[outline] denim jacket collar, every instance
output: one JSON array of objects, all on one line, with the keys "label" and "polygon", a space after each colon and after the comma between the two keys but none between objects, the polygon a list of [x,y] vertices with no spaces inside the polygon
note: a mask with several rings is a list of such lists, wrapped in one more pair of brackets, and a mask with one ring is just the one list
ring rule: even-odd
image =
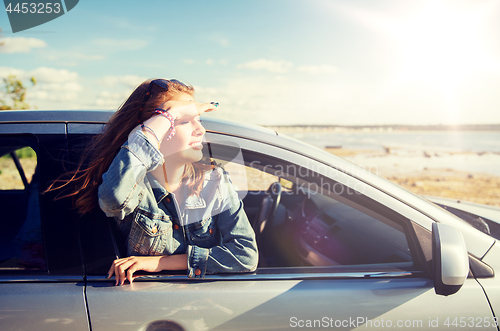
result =
[{"label": "denim jacket collar", "polygon": [[[158,204],[166,197],[170,194],[156,179],[151,173],[147,173],[147,177],[151,185],[151,188]],[[205,200],[201,197],[193,194],[188,197],[184,200],[183,209],[188,209],[205,208],[206,204]],[[205,181],[206,183],[206,178]]]},{"label": "denim jacket collar", "polygon": [[190,196],[185,200],[184,207],[186,209],[204,208],[206,207],[206,203],[204,199],[200,196],[194,195],[194,194]]},{"label": "denim jacket collar", "polygon": [[146,175],[149,182],[151,186],[151,189],[158,204],[167,196],[168,196],[169,192],[161,185],[151,173],[147,173]]}]

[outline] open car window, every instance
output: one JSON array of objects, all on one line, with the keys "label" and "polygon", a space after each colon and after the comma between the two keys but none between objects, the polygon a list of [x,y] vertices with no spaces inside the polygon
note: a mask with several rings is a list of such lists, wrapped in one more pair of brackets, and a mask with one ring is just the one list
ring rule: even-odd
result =
[{"label": "open car window", "polygon": [[24,137],[19,139],[11,138],[0,138],[0,204],[2,212],[0,219],[0,271],[33,270],[46,270],[46,265],[44,255],[39,202],[39,184],[37,168],[36,140]]},{"label": "open car window", "polygon": [[[256,235],[259,252],[258,273],[276,273],[281,274],[302,273],[386,271],[390,270],[427,271],[423,254],[416,238],[414,223],[385,205],[372,199],[353,187],[340,183],[333,168],[328,168],[327,175],[322,171],[314,171],[309,167],[267,154],[244,149],[235,150],[235,146],[219,145],[219,152],[210,155],[213,161],[224,168],[243,202],[245,211]],[[100,210],[95,214],[79,218],[84,256],[88,274],[101,274],[107,272],[110,263],[117,256],[125,256],[125,239],[119,236]],[[270,189],[275,183],[280,183],[281,193],[274,217],[270,219],[263,216],[273,205]],[[166,270],[163,274],[184,274]],[[213,151],[216,143],[210,143]]]},{"label": "open car window", "polygon": [[[414,261],[409,243],[410,221],[392,211],[387,207],[370,199],[354,188],[336,182],[334,174],[330,177],[322,175],[306,167],[284,160],[253,152],[243,152],[244,164],[239,164],[226,160],[225,167],[237,189],[246,185],[245,209],[256,234],[260,253],[259,267],[279,268],[284,267],[322,267],[375,265],[412,267]],[[268,220],[263,210],[273,204],[269,196],[270,186],[277,181],[281,184],[281,193],[275,216]]]}]

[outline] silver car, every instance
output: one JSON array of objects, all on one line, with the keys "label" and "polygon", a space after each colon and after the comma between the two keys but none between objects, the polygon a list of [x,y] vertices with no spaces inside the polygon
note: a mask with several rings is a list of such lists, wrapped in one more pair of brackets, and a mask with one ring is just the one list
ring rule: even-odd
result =
[{"label": "silver car", "polygon": [[[253,273],[208,275],[204,280],[190,280],[181,272],[146,273],[131,285],[113,286],[115,281],[106,279],[106,273],[113,259],[123,255],[124,240],[101,211],[81,217],[71,206],[71,198],[56,199],[58,192],[40,194],[58,175],[75,168],[86,142],[99,132],[113,112],[107,111],[38,111],[0,111],[0,151],[1,159],[0,190],[2,211],[0,237],[0,330],[179,330],[392,329],[462,329],[499,330],[495,313],[500,311],[500,246],[498,242],[500,212],[495,208],[476,209],[467,212],[443,200],[433,203],[333,155],[265,128],[203,117],[203,124],[207,130],[204,152],[227,169],[240,195],[257,237],[259,249],[259,268]],[[5,179],[11,173],[18,181]]]}]

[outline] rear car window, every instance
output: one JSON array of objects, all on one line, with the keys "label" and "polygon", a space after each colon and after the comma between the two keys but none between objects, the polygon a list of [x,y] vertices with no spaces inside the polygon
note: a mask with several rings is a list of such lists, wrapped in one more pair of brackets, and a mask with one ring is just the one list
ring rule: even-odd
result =
[{"label": "rear car window", "polygon": [[36,152],[37,148],[35,140],[24,137],[19,139],[13,138],[0,138],[0,208],[2,212],[0,218],[0,270],[46,270],[44,252],[39,201],[39,176],[37,170],[38,161]]}]

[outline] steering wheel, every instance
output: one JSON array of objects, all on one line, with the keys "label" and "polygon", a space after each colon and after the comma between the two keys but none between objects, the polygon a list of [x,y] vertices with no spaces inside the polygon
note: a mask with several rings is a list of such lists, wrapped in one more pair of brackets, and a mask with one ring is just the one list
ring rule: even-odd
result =
[{"label": "steering wheel", "polygon": [[276,183],[272,183],[266,192],[266,195],[262,202],[258,215],[257,220],[254,224],[254,230],[257,237],[258,238],[264,237],[266,232],[268,232],[272,225],[274,221],[281,197],[282,187],[279,182],[274,182]]}]

